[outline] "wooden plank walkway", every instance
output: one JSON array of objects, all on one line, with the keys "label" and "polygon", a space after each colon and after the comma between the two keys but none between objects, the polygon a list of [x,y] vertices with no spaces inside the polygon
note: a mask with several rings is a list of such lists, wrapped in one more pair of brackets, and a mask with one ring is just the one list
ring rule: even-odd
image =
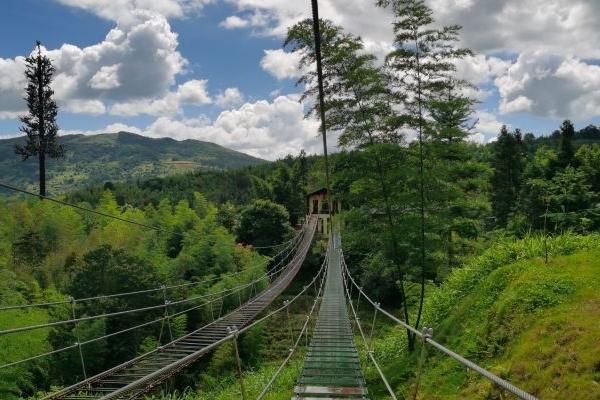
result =
[{"label": "wooden plank walkway", "polygon": [[334,233],[329,252],[327,277],[321,306],[301,375],[294,390],[294,400],[305,399],[341,399],[346,398],[367,399],[367,392],[359,361],[348,314],[342,276],[341,257],[339,250],[340,244],[339,234]]}]

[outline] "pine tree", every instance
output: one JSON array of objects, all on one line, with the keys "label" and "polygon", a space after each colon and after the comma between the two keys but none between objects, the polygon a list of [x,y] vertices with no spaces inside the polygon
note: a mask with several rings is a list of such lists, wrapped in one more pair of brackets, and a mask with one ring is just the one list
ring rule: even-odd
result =
[{"label": "pine tree", "polygon": [[63,157],[64,153],[63,146],[58,143],[56,118],[58,109],[56,103],[52,98],[54,93],[50,86],[55,70],[49,58],[42,54],[41,43],[36,42],[37,54],[25,58],[26,69],[25,73],[28,83],[26,90],[26,100],[29,113],[19,118],[23,124],[19,129],[28,136],[24,146],[15,145],[15,153],[20,156],[24,162],[31,156],[38,156],[39,178],[39,195],[46,196],[46,156],[53,158]]},{"label": "pine tree", "polygon": [[523,145],[521,135],[518,130],[514,133],[510,133],[505,125],[503,126],[497,141],[493,145],[493,150],[492,166],[494,170],[491,182],[491,201],[495,219],[496,225],[500,227],[506,227],[509,215],[515,207],[520,189],[521,177],[523,170]]},{"label": "pine tree", "polygon": [[559,163],[560,167],[565,168],[568,166],[573,164],[575,153],[572,142],[572,140],[575,134],[575,130],[573,125],[570,120],[565,120],[562,124],[560,130],[560,138],[558,155],[559,157]]},{"label": "pine tree", "polygon": [[[387,64],[393,87],[393,100],[398,110],[402,110],[396,119],[399,128],[405,128],[417,134],[418,169],[418,202],[420,230],[418,241],[420,250],[419,261],[421,273],[420,281],[421,291],[415,326],[418,328],[421,319],[427,270],[432,268],[426,266],[426,212],[429,193],[426,193],[425,180],[430,180],[426,168],[425,144],[435,132],[436,114],[454,115],[448,111],[449,102],[445,103],[449,93],[458,93],[466,83],[454,78],[456,60],[472,54],[470,50],[455,47],[461,26],[455,25],[438,28],[434,27],[433,11],[421,0],[377,0],[378,6],[391,8],[396,18],[393,24],[394,30],[394,49],[387,57]],[[411,348],[415,347],[413,336],[409,344]],[[459,119],[464,112],[456,113]],[[451,107],[458,111],[459,107]],[[465,105],[470,108],[468,101]]]}]

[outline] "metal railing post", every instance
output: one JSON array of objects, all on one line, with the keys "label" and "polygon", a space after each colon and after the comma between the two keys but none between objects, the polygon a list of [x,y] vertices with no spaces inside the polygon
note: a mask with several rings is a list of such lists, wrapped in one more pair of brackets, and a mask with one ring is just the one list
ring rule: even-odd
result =
[{"label": "metal railing post", "polygon": [[241,363],[240,355],[239,354],[238,343],[237,339],[239,334],[237,327],[233,326],[234,327],[228,327],[230,334],[233,334],[233,342],[237,368],[238,376],[240,383],[240,387],[243,400],[248,400],[248,399],[243,379]]},{"label": "metal railing post", "polygon": [[424,327],[422,331],[421,342],[421,350],[419,360],[418,359],[417,372],[415,386],[412,397],[413,400],[416,400],[420,387],[421,377],[427,354],[427,339],[431,339],[433,334],[433,328]]},{"label": "metal railing post", "polygon": [[[81,341],[80,336],[78,330],[79,324],[77,321],[74,326],[75,335],[77,340],[76,346],[77,344],[83,375],[85,381],[87,378],[87,374],[82,349]],[[75,297],[69,296],[69,300],[71,305],[71,312],[73,320],[77,320],[75,308],[76,306],[76,302]]]},{"label": "metal railing post", "polygon": [[374,314],[370,332],[369,339],[369,346],[370,350],[373,350],[373,336],[375,325],[378,309],[380,303],[376,303],[375,302],[376,306],[374,310]]}]

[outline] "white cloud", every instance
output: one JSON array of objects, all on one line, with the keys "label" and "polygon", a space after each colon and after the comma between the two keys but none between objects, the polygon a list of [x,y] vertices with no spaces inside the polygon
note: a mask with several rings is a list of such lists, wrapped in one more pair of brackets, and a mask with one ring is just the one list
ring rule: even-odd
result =
[{"label": "white cloud", "polygon": [[145,16],[152,14],[155,15],[161,15],[167,18],[182,18],[187,14],[200,10],[207,4],[211,3],[213,0],[55,0],[60,3],[85,10],[94,14],[102,18],[123,23],[134,23]]},{"label": "white cloud", "polygon": [[497,78],[495,82],[501,96],[500,111],[504,113],[517,112],[530,112],[536,115],[560,119],[566,118],[585,119],[600,116],[600,66],[589,64],[574,57],[565,58],[542,52],[522,53],[505,73]]},{"label": "white cloud", "polygon": [[[119,24],[108,32],[104,40],[97,44],[82,48],[64,43],[60,48],[51,50],[45,52],[52,61],[56,69],[53,85],[56,99],[60,107],[69,112],[91,114],[101,114],[108,108],[107,104],[118,103],[128,103],[151,104],[156,101],[155,109],[161,106],[166,106],[166,112],[176,112],[180,104],[206,104],[210,101],[204,89],[205,81],[191,80],[181,86],[173,93],[168,91],[175,83],[175,77],[183,72],[187,61],[178,51],[178,39],[165,18],[158,15],[154,15],[143,21],[130,25]],[[24,57],[17,57],[13,59],[0,59],[0,117],[10,117],[25,110],[25,105],[22,99],[26,84],[24,76]],[[134,115],[131,111],[126,115]]]},{"label": "white cloud", "polygon": [[202,105],[211,103],[212,101],[209,95],[208,95],[206,87],[208,82],[207,80],[190,80],[181,85],[179,85],[176,93],[179,101],[181,104],[194,105]]},{"label": "white cloud", "polygon": [[502,99],[500,106],[500,112],[504,113],[527,112],[531,111],[534,104],[532,100],[525,96],[520,95],[512,100],[508,101],[506,99]]},{"label": "white cloud", "polygon": [[19,114],[25,111],[26,104],[23,99],[24,91],[26,84],[24,73],[25,73],[25,67],[24,58],[19,56],[14,59],[4,59],[0,58],[0,119],[10,119],[17,118]]},{"label": "white cloud", "polygon": [[219,107],[224,108],[229,108],[238,105],[242,103],[244,99],[243,95],[238,88],[232,87],[233,88],[228,88],[224,91],[216,96],[215,102]]},{"label": "white cloud", "polygon": [[470,56],[460,59],[455,62],[457,69],[456,73],[457,78],[467,80],[475,85],[479,85],[487,83],[495,77],[505,72],[510,66],[510,62],[492,56],[488,56],[481,54]]},{"label": "white cloud", "polygon": [[78,113],[92,115],[98,115],[106,113],[106,107],[101,101],[97,100],[85,100],[76,100],[68,101],[63,105],[63,109],[69,112],[74,113]]},{"label": "white cloud", "polygon": [[225,28],[226,29],[233,29],[242,28],[246,27],[250,25],[250,22],[247,20],[234,15],[228,17],[218,25]]},{"label": "white cloud", "polygon": [[[600,31],[597,17],[600,13],[600,0],[426,0],[439,24],[458,24],[463,26],[461,37],[462,44],[481,54],[458,63],[458,74],[479,86],[496,86],[501,97],[498,107],[502,112],[529,111],[537,115],[558,118],[587,118],[600,116],[596,81],[592,76],[596,71],[596,66],[583,60],[600,59]],[[320,14],[345,28],[349,32],[360,35],[364,40],[367,50],[380,57],[390,48],[392,36],[391,23],[393,17],[390,10],[375,7],[372,1],[354,0],[321,0]],[[289,2],[277,0],[227,0],[236,6],[240,15],[259,12],[263,14],[262,34],[283,37],[288,27],[298,21],[310,17],[309,5],[301,2]],[[261,67],[280,79],[296,73],[277,57],[282,54],[274,53],[262,58]],[[517,62],[508,62],[498,58],[497,53],[519,57]],[[483,100],[491,93],[487,90],[470,93],[479,100]],[[577,76],[588,76],[586,82]]]},{"label": "white cloud", "polygon": [[112,89],[116,88],[120,86],[118,71],[119,71],[120,64],[116,64],[114,65],[101,67],[100,70],[93,75],[89,82],[90,87],[94,89]]},{"label": "white cloud", "polygon": [[503,124],[502,122],[498,121],[495,115],[489,112],[485,111],[477,111],[474,116],[477,120],[477,123],[474,129],[474,131],[469,140],[480,143],[486,143],[495,140],[499,133]]},{"label": "white cloud", "polygon": [[141,134],[152,137],[170,137],[177,140],[194,139],[212,142],[259,157],[272,160],[290,154],[296,154],[303,147],[308,153],[320,151],[320,139],[318,135],[318,122],[311,119],[305,119],[303,105],[299,103],[297,95],[279,96],[271,102],[262,100],[251,103],[246,103],[236,109],[224,111],[212,122],[205,117],[189,118],[182,118],[178,119],[164,116],[158,118],[149,125],[142,129],[119,124],[114,124],[103,129],[85,132],[79,131],[61,131],[61,134],[73,133],[94,134],[105,132],[114,132],[123,130]]},{"label": "white cloud", "polygon": [[133,116],[141,114],[145,114],[157,116],[166,116],[181,113],[181,107],[185,105],[192,105],[199,106],[209,104],[213,101],[208,94],[207,89],[207,80],[190,80],[179,86],[176,91],[170,92],[164,97],[156,99],[143,99],[116,103],[110,109],[110,113],[114,115],[125,116]]},{"label": "white cloud", "polygon": [[[374,1],[356,0],[321,0],[319,4],[319,11],[321,18],[326,18],[346,28],[350,32],[362,36],[370,48],[389,48],[392,31],[392,16],[385,10],[375,6]],[[310,3],[299,1],[265,0],[227,0],[235,5],[240,13],[253,13],[254,20],[252,26],[261,28],[261,32],[266,35],[282,37],[286,34],[288,27],[301,20],[311,17]]]},{"label": "white cloud", "polygon": [[136,127],[120,123],[114,123],[110,124],[103,128],[95,130],[69,130],[61,129],[58,134],[62,136],[67,135],[94,135],[106,133],[127,132],[139,134],[143,134],[142,130]]},{"label": "white cloud", "polygon": [[295,53],[287,52],[281,49],[277,49],[275,50],[264,50],[264,55],[260,63],[262,69],[268,72],[275,77],[280,80],[288,78],[297,78],[301,76],[301,72],[298,65],[302,55]]},{"label": "white cloud", "polygon": [[576,55],[585,58],[600,58],[600,48],[596,45],[600,40],[597,17],[600,13],[600,3],[596,0],[477,0],[428,0],[429,5],[434,9],[436,18],[443,24],[459,24],[463,26],[462,38],[464,43],[478,52],[487,52],[504,51],[514,53],[528,52],[532,49],[563,56]]}]

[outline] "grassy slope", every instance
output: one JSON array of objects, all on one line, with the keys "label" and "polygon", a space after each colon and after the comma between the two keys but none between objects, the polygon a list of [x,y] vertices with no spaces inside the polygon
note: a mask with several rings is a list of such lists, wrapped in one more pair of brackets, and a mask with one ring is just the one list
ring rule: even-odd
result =
[{"label": "grassy slope", "polygon": [[[179,142],[169,138],[154,139],[126,132],[86,136],[80,135],[68,135],[60,138],[66,149],[66,158],[59,160],[48,160],[48,185],[51,190],[62,192],[82,185],[107,181],[127,180],[167,175],[199,167],[214,169],[234,168],[257,164],[263,161],[212,143],[193,140],[187,140]],[[37,163],[32,159],[22,162],[14,153],[14,144],[24,142],[24,137],[0,140],[0,180],[32,188],[37,178]],[[186,167],[182,169],[181,162],[187,162]]]},{"label": "grassy slope", "polygon": [[[539,239],[530,239],[508,246],[495,246],[465,268],[454,273],[446,284],[430,295],[427,303],[426,324],[435,328],[434,338],[452,349],[543,399],[600,399],[600,288],[600,237],[594,235],[582,238],[568,235],[551,240],[554,256],[546,266],[540,256],[542,247]],[[499,391],[484,379],[431,349],[421,378],[420,399],[507,399],[512,397]],[[407,355],[404,342],[395,334],[378,341],[378,353],[382,355],[387,375],[392,377],[393,385],[408,398],[414,386],[416,355]],[[370,370],[371,381],[376,382]],[[375,387],[375,391],[381,393],[381,388]]]},{"label": "grassy slope", "polygon": [[[565,235],[552,239],[549,244],[552,255],[548,265],[543,264],[541,239],[532,238],[510,244],[502,243],[494,246],[467,266],[454,272],[446,283],[429,294],[426,306],[425,324],[435,327],[435,339],[542,399],[570,399],[587,400],[600,399],[600,273],[600,235],[581,236]],[[512,399],[510,395],[500,392],[484,379],[431,349],[422,374],[418,399]],[[376,355],[400,398],[410,399],[415,383],[415,368],[418,351],[413,354],[407,353],[403,331],[387,326],[378,328],[380,337],[375,342]],[[229,379],[207,390],[185,395],[186,400],[222,399],[240,398],[238,381]],[[268,398],[272,400],[289,399],[301,364],[302,355],[297,355],[292,368],[287,369]],[[275,369],[276,361],[270,360],[260,368],[245,375],[245,381],[253,399]],[[373,367],[367,367],[366,374],[371,399],[388,399]],[[362,320],[370,321],[365,312]]]}]

